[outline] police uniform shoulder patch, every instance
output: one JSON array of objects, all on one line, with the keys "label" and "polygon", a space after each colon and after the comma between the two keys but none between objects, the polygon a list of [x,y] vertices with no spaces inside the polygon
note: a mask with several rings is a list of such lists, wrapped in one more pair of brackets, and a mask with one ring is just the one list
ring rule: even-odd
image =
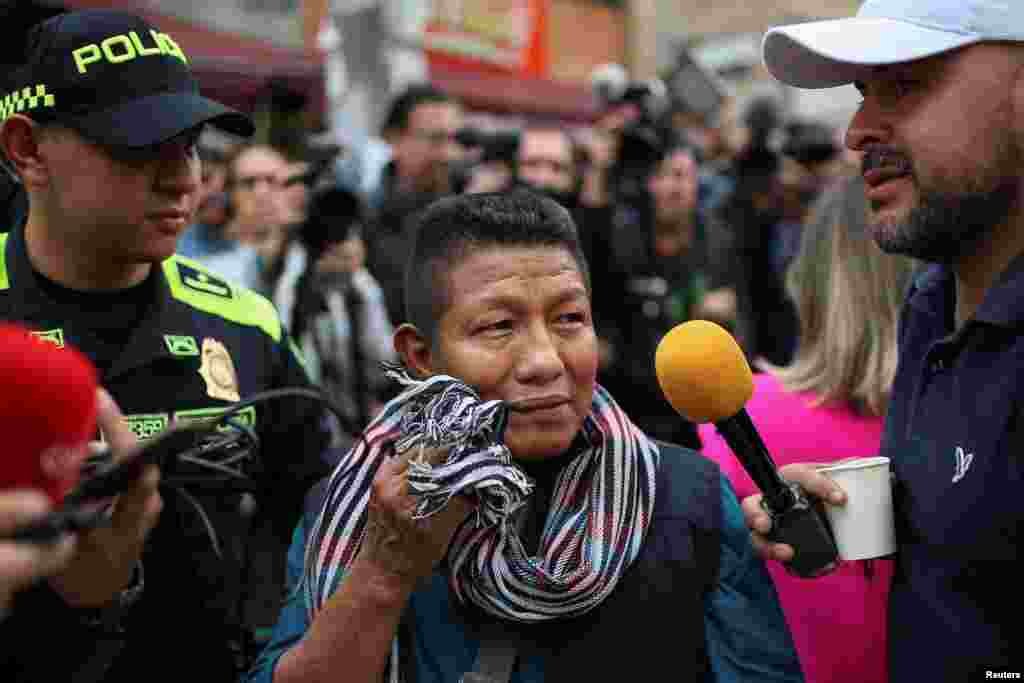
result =
[{"label": "police uniform shoulder patch", "polygon": [[202,344],[200,373],[206,384],[207,394],[212,398],[236,402],[240,400],[238,378],[233,362],[226,346],[219,341],[211,338],[205,338]]},{"label": "police uniform shoulder patch", "polygon": [[177,262],[177,268],[181,283],[187,288],[223,298],[229,298],[233,296],[232,289],[228,282],[209,273],[193,267],[185,263]]},{"label": "police uniform shoulder patch", "polygon": [[196,309],[238,324],[259,328],[277,344],[282,340],[282,326],[275,307],[266,297],[224,279],[209,271],[197,262],[179,255],[175,255],[163,262],[163,270],[167,283],[174,298]]}]

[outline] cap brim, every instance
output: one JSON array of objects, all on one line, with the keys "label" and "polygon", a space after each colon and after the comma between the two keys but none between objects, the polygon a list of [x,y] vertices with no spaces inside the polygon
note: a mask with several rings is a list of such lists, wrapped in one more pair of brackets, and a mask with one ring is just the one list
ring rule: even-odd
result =
[{"label": "cap brim", "polygon": [[770,73],[781,82],[797,87],[810,89],[834,87],[857,81],[872,67],[908,62],[936,55],[981,41],[977,35],[945,32],[905,22],[882,18],[853,17],[844,19],[811,22],[770,29],[763,38],[762,52],[765,65]]},{"label": "cap brim", "polygon": [[67,122],[88,138],[109,146],[142,147],[157,144],[174,137],[200,124],[208,123],[235,135],[248,138],[254,131],[254,125],[246,115],[194,93],[174,92],[153,95],[128,102],[115,108],[75,118]]}]

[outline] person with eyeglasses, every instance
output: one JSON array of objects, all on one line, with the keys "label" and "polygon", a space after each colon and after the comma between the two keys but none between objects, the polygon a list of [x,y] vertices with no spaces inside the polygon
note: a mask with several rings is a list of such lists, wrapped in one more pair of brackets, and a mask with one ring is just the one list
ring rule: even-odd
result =
[{"label": "person with eyeglasses", "polygon": [[370,210],[379,211],[396,192],[424,194],[436,197],[451,191],[449,166],[463,156],[464,149],[456,137],[463,125],[462,111],[458,101],[429,83],[414,83],[394,97],[384,118],[378,137],[349,124],[342,111],[336,112],[334,126],[340,142],[348,151],[336,161],[337,182],[343,187],[358,194]]},{"label": "person with eyeglasses", "polygon": [[300,225],[305,218],[309,197],[310,185],[315,181],[314,172],[309,161],[302,159],[288,161],[284,175],[281,180],[281,189],[284,194],[284,203],[285,221],[291,225]]},{"label": "person with eyeglasses", "polygon": [[250,289],[266,292],[264,276],[269,261],[273,261],[285,238],[285,225],[288,221],[288,206],[284,189],[288,177],[289,163],[277,150],[269,145],[242,143],[227,156],[224,189],[226,221],[221,225],[194,224],[182,237],[177,250],[180,255],[195,259],[224,277]]},{"label": "person with eyeglasses", "polygon": [[[383,169],[379,181],[359,192],[371,214],[371,223],[366,231],[368,268],[383,288],[390,318],[393,323],[403,319],[403,277],[405,262],[411,246],[411,236],[408,230],[408,217],[438,198],[453,191],[451,180],[453,166],[465,153],[456,136],[463,126],[463,113],[460,104],[446,93],[428,84],[411,85],[393,100],[382,127],[382,137],[390,147],[390,159]],[[353,182],[353,164],[360,160],[359,147],[350,147],[350,152],[340,163],[338,179],[343,188],[354,189],[360,184]]]}]

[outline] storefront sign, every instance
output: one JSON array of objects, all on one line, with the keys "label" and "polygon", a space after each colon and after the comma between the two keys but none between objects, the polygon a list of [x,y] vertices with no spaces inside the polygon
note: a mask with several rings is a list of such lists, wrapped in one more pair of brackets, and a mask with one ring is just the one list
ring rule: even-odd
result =
[{"label": "storefront sign", "polygon": [[547,69],[545,28],[548,0],[431,0],[432,12],[425,28],[424,38],[429,60],[469,68],[495,68],[531,76],[545,77]]}]

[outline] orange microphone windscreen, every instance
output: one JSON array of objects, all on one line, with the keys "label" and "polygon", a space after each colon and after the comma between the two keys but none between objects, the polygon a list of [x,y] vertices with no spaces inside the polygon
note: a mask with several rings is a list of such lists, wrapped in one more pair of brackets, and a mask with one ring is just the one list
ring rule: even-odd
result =
[{"label": "orange microphone windscreen", "polygon": [[676,326],[663,337],[657,348],[655,358],[656,374],[663,393],[676,411],[691,421],[697,423],[717,422],[734,416],[740,411],[753,394],[752,372],[741,349],[735,340],[724,328],[710,321],[694,320]]}]

